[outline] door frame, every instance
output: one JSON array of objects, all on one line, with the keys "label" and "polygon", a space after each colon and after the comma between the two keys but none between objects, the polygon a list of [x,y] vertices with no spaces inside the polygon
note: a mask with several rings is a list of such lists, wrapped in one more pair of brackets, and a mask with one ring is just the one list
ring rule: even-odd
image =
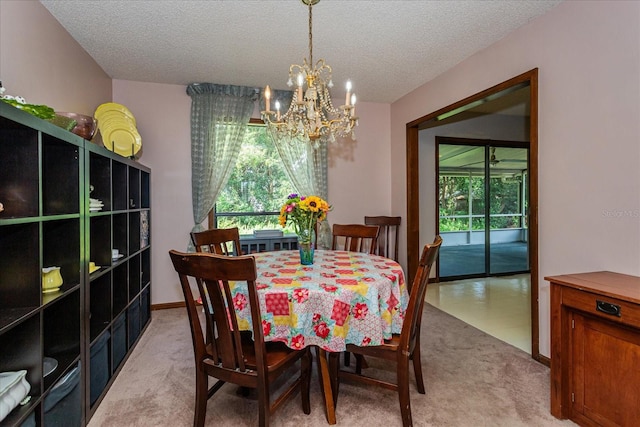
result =
[{"label": "door frame", "polygon": [[[418,265],[420,250],[420,214],[419,203],[420,199],[419,182],[419,132],[421,125],[454,110],[465,107],[474,102],[480,102],[486,98],[512,87],[528,83],[530,99],[529,131],[530,181],[530,210],[529,214],[530,262],[531,271],[530,276],[531,296],[532,358],[542,362],[548,364],[548,359],[541,357],[539,350],[539,260],[538,253],[539,243],[538,220],[538,69],[536,68],[470,96],[450,105],[421,117],[406,124],[407,218],[407,260],[409,281],[412,280]],[[434,224],[433,232],[437,232],[437,224]],[[437,211],[437,205],[433,208]]]}]

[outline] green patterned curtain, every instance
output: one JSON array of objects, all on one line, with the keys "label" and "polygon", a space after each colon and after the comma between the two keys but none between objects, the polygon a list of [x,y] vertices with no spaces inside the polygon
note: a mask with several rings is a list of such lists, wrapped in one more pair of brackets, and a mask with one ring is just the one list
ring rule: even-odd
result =
[{"label": "green patterned curtain", "polygon": [[[316,195],[326,200],[330,205],[332,201],[328,200],[328,172],[327,149],[326,143],[314,149],[308,140],[281,138],[270,132],[271,137],[283,163],[285,170],[297,193],[303,195]],[[331,233],[328,221],[323,221],[318,231],[318,248],[331,248]],[[282,114],[284,114],[290,105],[293,93],[289,91],[278,91],[272,91],[272,99],[280,101]],[[264,110],[264,99],[262,94],[261,105]],[[271,105],[272,111],[275,106]]]},{"label": "green patterned curtain", "polygon": [[[204,229],[201,225],[214,205],[220,192],[224,188],[235,165],[244,135],[258,96],[256,88],[206,83],[194,83],[187,86],[187,94],[192,98],[191,115],[192,197],[194,226],[191,231],[198,232]],[[193,251],[193,243],[189,241],[188,250]]]}]

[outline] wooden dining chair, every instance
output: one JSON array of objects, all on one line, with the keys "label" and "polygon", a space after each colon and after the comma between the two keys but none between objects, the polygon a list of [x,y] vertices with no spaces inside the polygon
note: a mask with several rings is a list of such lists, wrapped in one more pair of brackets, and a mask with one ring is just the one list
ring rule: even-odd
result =
[{"label": "wooden dining chair", "polygon": [[442,241],[441,236],[436,236],[434,242],[424,246],[415,278],[412,285],[408,305],[400,334],[393,334],[392,338],[377,346],[360,346],[347,344],[346,350],[357,355],[381,358],[396,363],[396,382],[392,383],[364,375],[357,361],[355,372],[340,369],[338,361],[339,353],[329,353],[329,360],[334,398],[337,399],[340,378],[381,386],[398,392],[402,421],[404,427],[412,426],[409,387],[409,363],[413,362],[418,392],[424,395],[425,391],[420,354],[420,333],[422,316],[430,270],[438,254]]},{"label": "wooden dining chair", "polygon": [[[257,273],[254,258],[250,256],[229,257],[224,255],[197,253],[182,253],[171,249],[170,257],[179,277],[185,300],[191,331],[196,367],[196,394],[194,426],[201,427],[205,422],[207,401],[226,382],[257,390],[259,411],[259,426],[269,426],[269,416],[300,387],[304,414],[310,414],[310,398],[311,356],[308,348],[293,350],[281,342],[265,342],[263,333],[259,302],[255,282]],[[252,321],[253,340],[245,340],[241,335],[236,316],[229,312],[229,308],[234,306],[229,281],[246,281]],[[206,343],[192,289],[193,284],[203,299],[207,298],[213,308],[212,312],[204,310],[205,315],[212,318],[205,324],[212,329],[208,333],[213,339]],[[290,369],[295,369],[297,360],[301,360],[300,374],[272,403],[270,393],[270,385],[281,375],[291,375]],[[208,388],[208,377],[218,378],[217,382]]]},{"label": "wooden dining chair", "polygon": [[242,255],[239,233],[237,226],[232,228],[219,229],[215,228],[199,232],[191,232],[191,238],[197,252],[205,252],[223,255],[232,256]]},{"label": "wooden dining chair", "polygon": [[364,221],[365,225],[376,225],[380,227],[380,229],[377,244],[376,254],[388,258],[392,259],[397,262],[399,249],[398,243],[399,235],[399,229],[401,221],[401,216],[365,216]]},{"label": "wooden dining chair", "polygon": [[[333,236],[332,241],[332,250],[342,250],[354,252],[361,252],[375,254],[377,247],[377,241],[380,228],[376,225],[354,224],[334,224],[332,231]],[[350,352],[344,352],[344,362],[345,366],[350,366]]]},{"label": "wooden dining chair", "polygon": [[354,224],[334,224],[332,230],[333,237],[332,240],[332,250],[342,250],[356,252],[361,252],[373,254],[375,253],[379,231],[379,227],[374,225]]},{"label": "wooden dining chair", "polygon": [[[233,256],[242,255],[241,245],[239,239],[239,231],[238,227],[220,229],[216,228],[209,229],[201,232],[190,232],[191,238],[197,252],[211,253],[228,256]],[[206,316],[206,342],[209,343],[211,339],[210,335],[211,325],[208,324],[212,316]],[[214,308],[209,304],[208,308],[211,312]],[[198,301],[204,305],[205,299]],[[245,395],[247,391],[245,388]]]}]

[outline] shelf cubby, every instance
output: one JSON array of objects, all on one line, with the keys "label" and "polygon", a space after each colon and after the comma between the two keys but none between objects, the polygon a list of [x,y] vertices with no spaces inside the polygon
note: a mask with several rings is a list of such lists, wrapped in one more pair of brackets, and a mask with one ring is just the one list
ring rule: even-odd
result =
[{"label": "shelf cubby", "polygon": [[101,215],[97,216],[92,216],[90,220],[90,261],[94,261],[96,265],[101,267],[110,266],[112,261],[111,224],[111,217],[108,215]]},{"label": "shelf cubby", "polygon": [[127,312],[125,311],[116,318],[113,323],[112,339],[113,347],[113,354],[112,359],[113,361],[112,372],[116,371],[124,359],[128,350],[127,331]]},{"label": "shelf cubby", "polygon": [[90,400],[90,405],[93,406],[102,394],[111,376],[111,357],[110,359],[111,348],[110,331],[105,331],[90,345],[90,364],[89,368],[90,388],[89,392]]},{"label": "shelf cubby", "polygon": [[[127,256],[128,252],[128,217],[126,213],[122,213],[120,214],[114,214],[112,223],[113,223],[112,229],[113,243],[113,249],[118,249],[120,254],[124,255],[121,260]],[[114,263],[118,262],[118,260],[113,260]]]},{"label": "shelf cubby", "polygon": [[89,176],[90,194],[90,198],[97,199],[103,202],[102,211],[111,211],[111,163],[110,159],[94,153],[90,153],[89,161],[90,167]]},{"label": "shelf cubby", "polygon": [[0,337],[0,364],[3,372],[27,370],[26,379],[30,386],[29,396],[31,396],[30,402],[25,405],[16,407],[0,424],[9,426],[18,425],[34,410],[40,398],[42,391],[42,367],[41,356],[42,348],[40,342],[40,313],[35,313],[19,325],[3,333]]},{"label": "shelf cubby", "polygon": [[64,220],[58,220],[46,221],[42,223],[43,243],[43,267],[47,267],[58,266],[63,279],[63,284],[60,290],[57,294],[61,294],[67,290],[80,284],[80,224],[79,219],[66,219]]},{"label": "shelf cubby", "polygon": [[4,211],[0,213],[0,219],[38,216],[39,212],[39,176],[38,132],[4,117],[0,117],[0,157],[2,164],[0,168],[0,202],[4,207]]},{"label": "shelf cubby", "polygon": [[141,280],[141,286],[143,287],[147,286],[150,282],[151,264],[151,252],[149,248],[146,248],[141,254],[141,273],[142,271]]},{"label": "shelf cubby", "polygon": [[135,255],[129,259],[129,301],[131,301],[138,296],[141,288],[141,272],[140,255]]},{"label": "shelf cubby", "polygon": [[140,172],[141,181],[140,185],[141,195],[141,208],[150,208],[150,174],[146,172]]},{"label": "shelf cubby", "polygon": [[140,315],[141,321],[140,319],[141,327],[146,324],[150,317],[151,313],[151,308],[150,304],[151,300],[151,293],[150,295],[151,289],[149,284],[141,291]]},{"label": "shelf cubby", "polygon": [[90,288],[90,341],[92,341],[109,326],[111,319],[111,276],[108,272],[91,281]]},{"label": "shelf cubby", "polygon": [[150,244],[150,212],[148,209],[140,211],[140,248],[147,248]]},{"label": "shelf cubby", "polygon": [[127,310],[128,332],[128,341],[129,349],[133,347],[140,333],[141,328],[140,317],[140,297],[133,299]]},{"label": "shelf cubby", "polygon": [[43,426],[54,426],[77,427],[82,426],[82,387],[81,383],[82,373],[80,362],[77,362],[68,369],[49,391],[44,400],[44,412],[43,417],[44,421]]},{"label": "shelf cubby", "polygon": [[139,209],[141,205],[140,204],[140,172],[137,168],[129,167],[129,209]]},{"label": "shelf cubby", "polygon": [[35,223],[8,225],[0,227],[0,302],[0,330],[24,314],[25,310],[13,310],[20,309],[36,308],[40,305],[41,283],[41,273],[39,259],[39,224]]},{"label": "shelf cubby", "polygon": [[113,208],[114,211],[120,211],[129,209],[128,192],[128,187],[127,166],[124,164],[113,160],[112,165],[112,174]]},{"label": "shelf cubby", "polygon": [[80,322],[81,318],[80,307],[80,288],[47,306],[43,312],[43,338],[44,348],[43,355],[57,360],[57,368],[44,378],[45,391],[49,389],[67,370],[70,366],[76,363],[80,356]]},{"label": "shelf cubby", "polygon": [[140,212],[135,211],[129,213],[129,253],[130,255],[140,250]]},{"label": "shelf cubby", "polygon": [[114,317],[118,315],[122,312],[129,302],[128,293],[128,263],[124,263],[114,268],[113,273],[113,313]]},{"label": "shelf cubby", "polygon": [[78,213],[80,200],[79,191],[80,170],[79,147],[44,134],[42,138],[42,161],[43,215],[67,214]]}]

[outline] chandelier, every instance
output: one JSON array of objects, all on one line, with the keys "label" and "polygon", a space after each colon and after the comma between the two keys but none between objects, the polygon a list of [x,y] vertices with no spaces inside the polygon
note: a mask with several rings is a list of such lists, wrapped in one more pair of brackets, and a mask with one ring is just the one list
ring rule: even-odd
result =
[{"label": "chandelier", "polygon": [[309,140],[315,149],[323,142],[335,142],[336,137],[349,137],[355,139],[354,127],[358,125],[358,119],[355,115],[356,96],[351,91],[351,82],[347,80],[345,103],[337,108],[333,105],[329,89],[333,87],[332,76],[332,69],[322,58],[313,63],[312,28],[312,6],[316,4],[321,0],[300,0],[308,6],[309,24],[309,58],[304,58],[303,65],[292,64],[289,69],[289,78],[287,85],[292,87],[296,81],[296,89],[293,93],[290,106],[285,112],[281,112],[281,106],[279,101],[275,100],[275,111],[270,109],[271,91],[268,84],[264,91],[266,110],[261,112],[261,116],[272,136],[277,139],[298,140]]}]

